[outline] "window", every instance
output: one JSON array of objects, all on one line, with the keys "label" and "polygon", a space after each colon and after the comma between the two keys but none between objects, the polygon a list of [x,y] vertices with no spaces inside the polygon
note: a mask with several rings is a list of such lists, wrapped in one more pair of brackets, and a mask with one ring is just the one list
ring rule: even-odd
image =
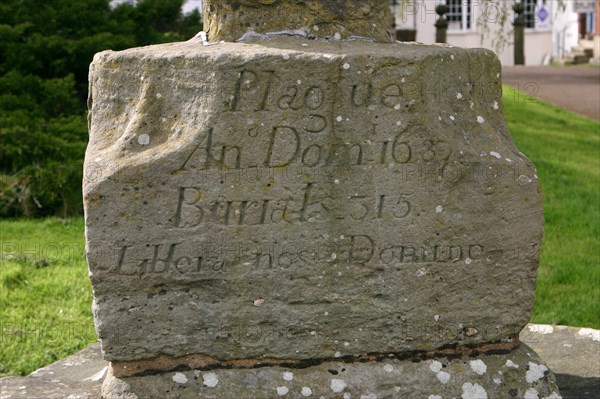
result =
[{"label": "window", "polygon": [[524,6],[524,12],[523,14],[525,22],[525,28],[534,29],[537,31],[549,31],[552,29],[551,24],[551,15],[547,0],[521,0]]},{"label": "window", "polygon": [[472,26],[473,17],[472,13],[473,9],[471,4],[471,0],[446,0],[446,4],[448,8],[448,13],[445,15],[448,22],[448,30],[471,30]]},{"label": "window", "polygon": [[536,5],[537,1],[535,0],[522,0],[523,3],[525,7],[525,10],[523,14],[525,21],[525,28],[535,28],[536,11]]}]

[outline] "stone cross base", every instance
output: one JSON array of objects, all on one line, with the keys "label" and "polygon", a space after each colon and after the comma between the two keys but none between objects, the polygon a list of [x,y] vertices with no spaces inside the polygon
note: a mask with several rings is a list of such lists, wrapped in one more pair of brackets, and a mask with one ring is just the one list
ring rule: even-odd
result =
[{"label": "stone cross base", "polygon": [[90,73],[90,141],[86,157],[84,190],[90,276],[94,289],[94,317],[106,360],[118,362],[201,354],[222,360],[269,358],[303,361],[378,353],[425,352],[444,347],[509,342],[530,318],[542,229],[541,197],[534,167],[513,144],[502,115],[500,63],[491,51],[451,47],[285,38],[205,46],[198,38],[187,42],[96,54]]},{"label": "stone cross base", "polygon": [[464,398],[521,398],[556,399],[560,398],[554,375],[535,352],[525,344],[521,344],[517,349],[499,354],[485,354],[474,357],[438,358],[418,361],[414,359],[400,360],[392,358],[379,361],[363,362],[332,361],[304,368],[276,367],[262,367],[246,369],[214,369],[179,371],[140,377],[118,378],[110,371],[104,382],[102,393],[104,399],[132,399],[158,397],[167,399],[230,398],[244,399],[293,398],[426,398],[433,399],[457,397]]},{"label": "stone cross base", "polygon": [[[105,359],[114,363],[104,386],[104,398],[368,398],[559,398],[553,376],[535,353],[525,346],[514,348],[516,335],[531,317],[544,214],[535,167],[513,144],[502,113],[501,65],[492,51],[438,46],[375,43],[334,33],[334,39],[311,40],[304,29],[291,38],[265,34],[278,30],[269,25],[238,43],[208,43],[204,34],[186,42],[97,54],[90,68],[90,143],[86,153],[84,190],[88,265],[94,292],[94,316]],[[226,363],[179,363],[160,368],[144,361],[163,357],[203,362],[214,358]],[[137,377],[117,368],[125,362],[138,362]],[[287,359],[285,364],[241,364],[259,359]],[[471,348],[470,356],[458,351],[428,354],[441,348]],[[346,29],[354,35],[373,37],[356,29]],[[291,7],[292,2],[270,2]],[[401,355],[369,357],[379,353]]]}]

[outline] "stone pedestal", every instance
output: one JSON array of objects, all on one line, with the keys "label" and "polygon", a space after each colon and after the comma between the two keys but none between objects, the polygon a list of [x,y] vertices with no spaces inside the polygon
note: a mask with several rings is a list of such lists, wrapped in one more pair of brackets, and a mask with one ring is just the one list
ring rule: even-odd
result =
[{"label": "stone pedestal", "polygon": [[[502,115],[500,63],[490,50],[375,42],[352,31],[322,38],[307,35],[305,30],[249,33],[241,43],[208,43],[202,35],[187,42],[97,54],[90,68],[90,140],[86,155],[84,188],[88,260],[94,292],[94,315],[105,358],[112,362],[112,376],[105,384],[106,397],[148,396],[144,389],[167,395],[198,395],[201,385],[204,397],[227,398],[282,396],[298,397],[313,390],[323,396],[354,394],[403,397],[410,394],[481,396],[533,395],[532,389],[549,398],[556,391],[546,367],[518,347],[517,335],[528,321],[533,302],[543,223],[540,192],[534,167],[513,143]],[[316,19],[332,13],[343,20],[358,3],[349,0],[339,9],[322,0]],[[414,386],[423,369],[430,371],[425,378],[442,383],[437,394],[429,382]],[[503,374],[509,360],[518,365],[520,374]],[[214,18],[227,26],[229,11]]]},{"label": "stone pedestal", "polygon": [[86,232],[97,329],[107,358],[113,362],[201,354],[220,359],[307,359],[409,351],[431,351],[444,346],[510,342],[529,320],[542,232],[541,198],[534,167],[514,146],[504,122],[501,107],[500,64],[491,51],[417,45],[278,39],[246,44],[229,43],[206,47],[195,41],[98,54],[91,68],[91,134],[85,170]]}]

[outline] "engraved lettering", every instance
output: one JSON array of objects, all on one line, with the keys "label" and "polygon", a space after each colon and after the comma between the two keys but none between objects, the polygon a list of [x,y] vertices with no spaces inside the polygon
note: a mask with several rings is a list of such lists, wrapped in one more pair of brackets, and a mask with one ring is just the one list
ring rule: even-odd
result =
[{"label": "engraved lettering", "polygon": [[403,218],[409,215],[411,208],[410,202],[405,198],[403,198],[409,194],[400,194],[400,195],[395,207],[395,211],[393,212],[393,216],[396,218]]},{"label": "engraved lettering", "polygon": [[393,108],[399,104],[400,104],[401,88],[396,84],[392,84],[385,87],[382,94],[382,101],[383,105],[389,108]]},{"label": "engraved lettering", "polygon": [[245,82],[245,87],[247,88],[251,87],[251,84],[255,83],[258,79],[257,74],[251,71],[244,70],[239,73],[238,78],[236,82],[234,94],[232,99],[230,103],[231,111],[237,111],[239,102],[240,102],[243,82]]},{"label": "engraved lettering", "polygon": [[[353,106],[363,106],[367,104],[371,101],[373,94],[373,84],[368,84],[363,86],[355,85],[352,86],[352,90],[351,99]],[[361,96],[359,92],[362,92],[362,99]]]},{"label": "engraved lettering", "polygon": [[298,92],[298,88],[295,86],[289,86],[286,90],[286,95],[282,96],[278,101],[278,107],[282,110],[292,109],[296,110],[301,107],[294,107],[293,104],[295,102]]},{"label": "engraved lettering", "polygon": [[229,111],[243,111],[246,100],[249,102],[257,101],[254,107],[254,111],[262,111],[267,109],[268,101],[271,94],[275,72],[271,70],[261,71],[260,74],[267,76],[263,84],[259,84],[261,80],[258,73],[250,70],[242,70],[239,74],[234,89],[234,94],[229,103]]},{"label": "engraved lettering", "polygon": [[310,167],[313,167],[319,164],[321,160],[322,151],[322,147],[316,144],[312,144],[303,151],[301,160],[303,165]]},{"label": "engraved lettering", "polygon": [[[300,137],[297,131],[293,127],[287,126],[277,126],[272,129],[270,136],[267,153],[264,165],[267,167],[283,167],[288,165],[296,159],[300,151]],[[290,140],[293,140],[293,145],[290,145]],[[289,149],[293,147],[293,152]],[[277,154],[283,154],[278,157]]]},{"label": "engraved lettering", "polygon": [[123,269],[125,262],[127,250],[132,247],[130,246],[123,246],[119,249],[119,253],[117,266],[115,271],[119,273],[126,274],[133,274],[136,272],[134,271],[130,273],[125,272]]},{"label": "engraved lettering", "polygon": [[175,243],[170,245],[167,254],[166,258],[160,258],[160,253],[163,246],[159,244],[160,245],[154,245],[153,255],[152,259],[145,259],[138,263],[139,274],[154,273],[165,273],[169,272],[173,258],[176,246],[180,244]]},{"label": "engraved lettering", "polygon": [[315,110],[319,108],[323,104],[325,99],[325,95],[322,89],[318,85],[309,87],[304,96],[304,104],[307,108],[311,110]]},{"label": "engraved lettering", "polygon": [[410,161],[411,155],[411,148],[407,141],[402,142],[398,140],[402,137],[402,133],[399,133],[396,137],[393,143],[392,148],[392,156],[394,160],[398,163],[406,163]]},{"label": "engraved lettering", "polygon": [[268,76],[266,86],[263,92],[263,94],[260,101],[259,102],[259,106],[257,110],[265,110],[268,102],[269,96],[271,89],[275,72],[276,71],[270,70],[266,71],[264,71]]},{"label": "engraved lettering", "polygon": [[174,221],[175,227],[193,227],[199,225],[202,221],[204,216],[204,212],[202,208],[196,205],[201,198],[201,195],[199,189],[191,187],[181,187],[179,190],[179,196],[176,214]]},{"label": "engraved lettering", "polygon": [[363,200],[367,197],[358,195],[353,196],[349,197],[351,204],[357,204],[360,208],[352,208],[355,210],[350,215],[352,219],[357,220],[364,220],[369,212],[369,207],[365,202],[359,201],[351,201],[354,200]]},{"label": "engraved lettering", "polygon": [[304,127],[304,130],[311,133],[317,133],[321,132],[326,129],[327,125],[327,120],[323,116],[319,115],[310,115]]},{"label": "engraved lettering", "polygon": [[352,235],[350,238],[349,263],[353,263],[366,264],[371,260],[374,254],[375,248],[375,244],[373,240],[370,236],[366,235]]}]

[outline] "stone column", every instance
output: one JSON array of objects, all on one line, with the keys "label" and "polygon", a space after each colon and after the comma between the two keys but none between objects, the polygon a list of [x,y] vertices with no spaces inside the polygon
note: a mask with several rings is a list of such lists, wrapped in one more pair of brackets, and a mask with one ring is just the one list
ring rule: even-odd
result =
[{"label": "stone column", "polygon": [[391,38],[387,30],[392,17],[390,12],[389,5],[386,1],[374,0],[204,0],[203,5],[204,28],[207,32],[209,41],[235,41],[250,31],[261,33],[304,29],[315,37],[333,37],[345,39],[351,36],[361,36],[371,38],[379,42],[390,42]]}]

